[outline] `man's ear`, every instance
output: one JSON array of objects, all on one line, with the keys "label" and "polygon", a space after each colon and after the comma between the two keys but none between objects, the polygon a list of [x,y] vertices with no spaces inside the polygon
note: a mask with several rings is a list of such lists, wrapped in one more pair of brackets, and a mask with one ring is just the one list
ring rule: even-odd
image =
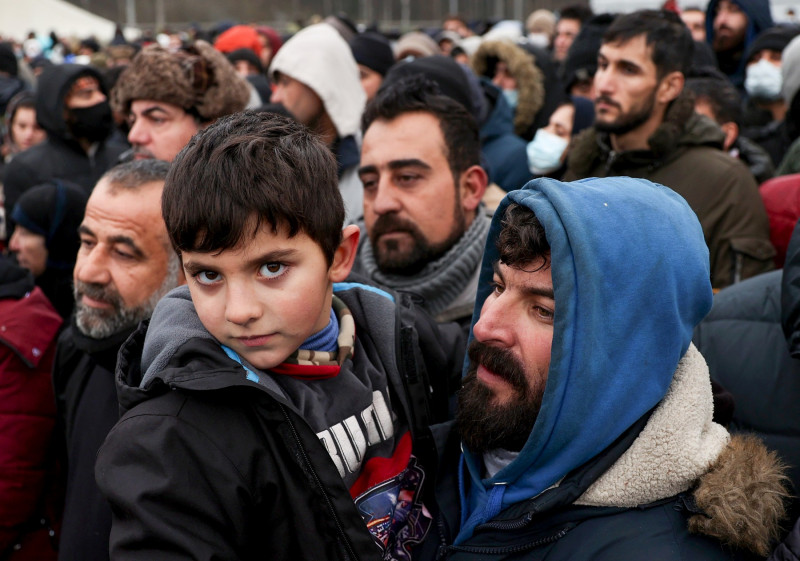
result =
[{"label": "man's ear", "polygon": [[657,100],[661,103],[665,105],[676,99],[683,89],[685,82],[685,78],[682,72],[674,71],[665,76],[661,81],[658,87]]},{"label": "man's ear", "polygon": [[739,134],[739,130],[738,126],[735,122],[731,121],[724,123],[720,124],[719,126],[725,134],[725,138],[723,142],[723,146],[724,150],[728,151],[732,145],[737,139]]},{"label": "man's ear", "polygon": [[336,250],[334,256],[328,275],[331,282],[341,282],[345,280],[349,274],[353,266],[357,252],[358,244],[360,236],[360,231],[357,225],[348,225],[342,231],[342,240]]},{"label": "man's ear", "polygon": [[481,166],[473,165],[461,174],[460,179],[460,195],[462,208],[466,211],[473,211],[477,208],[481,201],[487,188],[488,182],[488,176],[485,170]]}]

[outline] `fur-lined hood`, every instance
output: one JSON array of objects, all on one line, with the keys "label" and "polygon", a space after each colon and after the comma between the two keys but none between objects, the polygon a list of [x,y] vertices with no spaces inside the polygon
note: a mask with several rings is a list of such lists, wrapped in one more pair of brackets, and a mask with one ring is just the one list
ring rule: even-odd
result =
[{"label": "fur-lined hood", "polygon": [[606,162],[610,170],[615,164],[624,169],[629,169],[625,166],[647,166],[656,168],[678,157],[682,152],[681,148],[687,148],[697,146],[709,146],[722,149],[724,134],[713,121],[694,112],[694,95],[686,89],[679,97],[675,99],[666,111],[664,121],[648,139],[650,150],[632,151],[611,155],[612,151],[608,134],[597,132],[594,127],[585,130],[576,137],[568,162],[568,170],[577,177],[585,177],[592,174],[600,161]]},{"label": "fur-lined hood", "polygon": [[711,536],[732,547],[751,551],[765,557],[778,535],[780,522],[784,514],[784,500],[787,495],[785,472],[775,453],[769,451],[756,437],[744,436],[730,437],[725,429],[712,421],[713,405],[708,369],[702,356],[692,344],[679,364],[668,392],[634,442],[615,464],[593,483],[577,501],[577,505],[634,507],[653,502],[693,489],[692,493],[699,513],[689,519],[689,531]]},{"label": "fur-lined hood", "polygon": [[518,46],[506,40],[496,40],[494,41],[484,41],[472,57],[471,65],[475,73],[480,76],[493,77],[489,73],[494,64],[492,59],[497,59],[504,62],[508,66],[509,72],[516,80],[519,94],[519,99],[514,118],[514,127],[516,135],[522,135],[530,128],[537,114],[544,104],[545,96],[544,74],[537,66],[534,56]]}]

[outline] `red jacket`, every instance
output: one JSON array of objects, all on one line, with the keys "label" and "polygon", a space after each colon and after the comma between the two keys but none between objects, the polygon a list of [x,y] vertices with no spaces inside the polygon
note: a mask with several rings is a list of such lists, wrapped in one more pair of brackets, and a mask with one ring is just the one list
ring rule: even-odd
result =
[{"label": "red jacket", "polygon": [[760,185],[759,191],[769,218],[771,243],[776,247],[775,268],[783,268],[788,244],[796,224],[800,216],[800,173],[772,178]]},{"label": "red jacket", "polygon": [[7,559],[56,559],[56,553],[48,525],[42,526],[38,521],[46,517],[52,524],[55,507],[48,498],[53,476],[52,432],[55,420],[55,402],[51,380],[51,371],[57,335],[63,321],[40,289],[36,287],[20,299],[0,299],[0,559],[11,551],[15,552]]}]

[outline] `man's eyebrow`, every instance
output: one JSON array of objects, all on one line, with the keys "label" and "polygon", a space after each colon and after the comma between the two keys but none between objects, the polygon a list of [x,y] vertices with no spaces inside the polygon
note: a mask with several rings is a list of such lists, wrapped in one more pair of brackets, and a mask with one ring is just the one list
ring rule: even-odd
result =
[{"label": "man's eyebrow", "polygon": [[141,116],[150,116],[156,112],[161,112],[167,115],[169,115],[168,111],[160,105],[153,105],[141,112]]},{"label": "man's eyebrow", "polygon": [[[553,288],[545,288],[534,286],[523,285],[516,288],[521,292],[529,296],[539,296],[548,298],[555,301]],[[500,278],[501,282],[506,282],[500,268],[500,264],[499,260],[493,263],[493,269],[495,274]]]},{"label": "man's eyebrow", "polygon": [[358,175],[361,176],[362,174],[373,173],[377,173],[378,169],[375,165],[365,165],[367,166],[363,166],[358,169]]},{"label": "man's eyebrow", "polygon": [[131,237],[123,235],[110,236],[108,240],[110,244],[121,244],[129,247],[134,254],[136,258],[140,259],[145,257],[144,253]]},{"label": "man's eyebrow", "polygon": [[404,168],[409,167],[417,167],[429,170],[433,168],[430,165],[423,161],[419,159],[415,158],[409,158],[407,159],[393,160],[388,163],[389,170],[395,170]]},{"label": "man's eyebrow", "polygon": [[81,224],[78,229],[78,233],[81,234],[90,235],[88,236],[96,237],[96,236],[92,230],[86,226],[82,224]]}]

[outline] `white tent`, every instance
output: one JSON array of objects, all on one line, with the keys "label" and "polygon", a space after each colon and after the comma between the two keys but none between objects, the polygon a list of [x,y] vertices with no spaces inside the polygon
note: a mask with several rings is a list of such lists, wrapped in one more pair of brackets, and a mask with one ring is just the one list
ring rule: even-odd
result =
[{"label": "white tent", "polygon": [[26,38],[29,31],[33,31],[38,35],[45,35],[54,30],[61,37],[77,37],[81,38],[93,35],[101,41],[109,41],[114,35],[115,23],[62,0],[0,0],[0,35],[21,41]]}]

